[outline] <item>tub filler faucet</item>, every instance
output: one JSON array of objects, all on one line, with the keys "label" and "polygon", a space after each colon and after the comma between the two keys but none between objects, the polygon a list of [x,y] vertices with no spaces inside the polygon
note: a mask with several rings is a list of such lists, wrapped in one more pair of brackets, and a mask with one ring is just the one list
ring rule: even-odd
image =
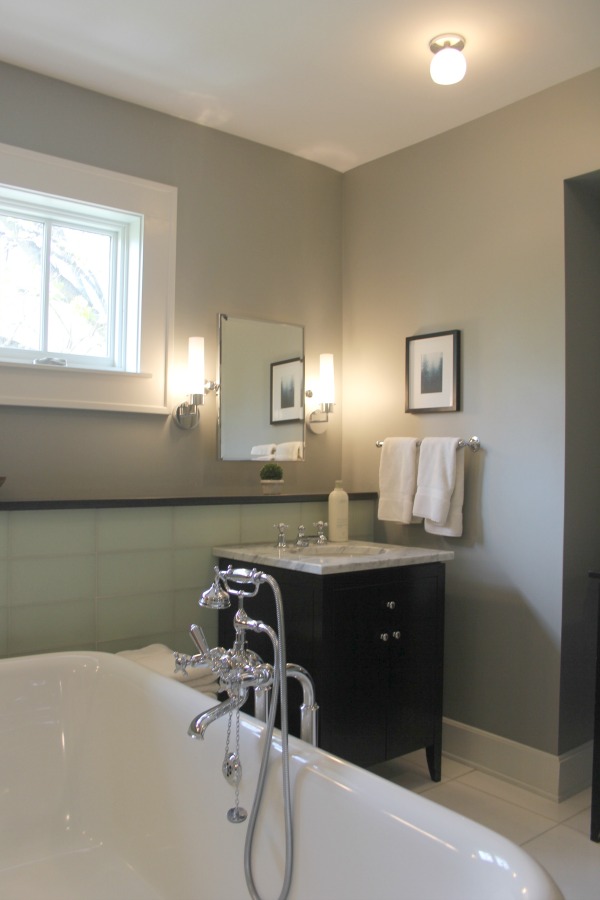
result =
[{"label": "tub filler faucet", "polygon": [[179,654],[175,655],[176,670],[185,671],[189,666],[210,665],[213,672],[219,676],[220,689],[227,691],[228,699],[214,706],[194,719],[189,726],[188,733],[191,737],[203,739],[208,726],[220,718],[241,708],[247,699],[249,689],[267,689],[273,684],[273,667],[263,662],[257,654],[245,647],[244,631],[248,629],[269,634],[272,640],[277,639],[273,630],[263,623],[248,618],[242,608],[240,618],[235,622],[236,634],[233,649],[227,650],[221,647],[209,649],[203,630],[195,624],[190,627],[190,635],[200,652],[189,658]]},{"label": "tub filler faucet", "polygon": [[[220,688],[228,693],[227,699],[194,718],[188,727],[188,736],[201,740],[211,724],[227,714],[229,720],[222,772],[227,781],[235,786],[235,806],[227,812],[227,818],[234,823],[244,822],[249,814],[239,806],[239,785],[242,775],[239,747],[239,714],[251,688],[255,693],[255,711],[266,723],[264,749],[253,806],[249,817],[244,854],[244,867],[248,889],[253,900],[260,900],[254,882],[252,867],[252,848],[257,818],[265,786],[277,707],[279,700],[285,836],[285,871],[280,900],[287,897],[291,886],[293,853],[293,843],[288,743],[287,677],[297,678],[304,689],[301,719],[302,737],[316,745],[316,716],[318,708],[314,698],[314,686],[309,674],[303,667],[286,663],[285,637],[282,598],[278,584],[272,576],[254,569],[235,569],[231,565],[225,570],[215,569],[214,583],[202,594],[199,605],[220,611],[231,605],[231,597],[238,597],[238,609],[234,617],[235,638],[231,650],[220,647],[210,649],[202,629],[196,625],[190,626],[190,635],[198,651],[193,657],[175,653],[176,671],[185,671],[189,666],[209,665],[214,673],[218,675]],[[250,618],[244,607],[244,599],[255,597],[263,584],[269,585],[274,596],[277,618],[277,630],[262,621]],[[246,631],[267,634],[273,646],[274,664],[264,663],[260,657],[246,646]],[[236,714],[235,751],[229,751],[233,712]],[[285,541],[285,533],[280,524],[279,534]]]}]

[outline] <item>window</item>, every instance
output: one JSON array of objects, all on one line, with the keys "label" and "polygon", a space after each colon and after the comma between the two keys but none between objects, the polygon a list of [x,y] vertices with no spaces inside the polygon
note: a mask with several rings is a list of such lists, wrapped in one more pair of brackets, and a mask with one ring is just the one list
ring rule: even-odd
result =
[{"label": "window", "polygon": [[0,214],[0,404],[34,405],[167,413],[170,408],[166,381],[174,289],[176,188],[0,145]]},{"label": "window", "polygon": [[71,201],[61,198],[0,187],[0,357],[2,361],[138,371],[139,363],[138,347],[140,298],[139,277],[143,228],[143,216]]}]

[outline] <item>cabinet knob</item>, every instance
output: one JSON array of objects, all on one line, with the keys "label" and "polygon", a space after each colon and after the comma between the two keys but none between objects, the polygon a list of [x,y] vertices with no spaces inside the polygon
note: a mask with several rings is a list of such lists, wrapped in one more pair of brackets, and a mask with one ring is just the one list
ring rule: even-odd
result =
[{"label": "cabinet knob", "polygon": [[393,600],[391,600],[386,603],[387,608],[392,610],[395,609],[396,605],[396,602]]},{"label": "cabinet knob", "polygon": [[387,642],[389,639],[389,634],[387,633],[383,633],[379,636],[382,641]]},{"label": "cabinet knob", "polygon": [[399,631],[394,631],[392,634],[393,638],[397,640],[400,640],[401,638],[401,632]]}]

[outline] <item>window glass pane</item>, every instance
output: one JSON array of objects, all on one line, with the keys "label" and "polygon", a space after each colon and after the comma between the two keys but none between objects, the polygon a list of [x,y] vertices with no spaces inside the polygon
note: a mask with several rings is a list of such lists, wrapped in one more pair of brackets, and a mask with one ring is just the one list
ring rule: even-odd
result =
[{"label": "window glass pane", "polygon": [[107,357],[112,352],[108,325],[110,317],[111,241],[110,235],[63,226],[53,225],[51,236],[48,325],[48,352],[53,353],[68,353],[86,356]]},{"label": "window glass pane", "polygon": [[0,347],[27,350],[40,350],[41,346],[42,251],[44,239],[44,223],[0,214]]}]

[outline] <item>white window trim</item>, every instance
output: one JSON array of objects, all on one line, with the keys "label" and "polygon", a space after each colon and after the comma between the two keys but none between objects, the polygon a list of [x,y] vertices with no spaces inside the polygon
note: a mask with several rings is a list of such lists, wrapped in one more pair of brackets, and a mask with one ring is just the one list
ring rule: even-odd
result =
[{"label": "white window trim", "polygon": [[0,183],[12,186],[138,213],[144,217],[144,244],[142,256],[142,295],[140,369],[138,373],[106,370],[0,363],[0,405],[68,408],[168,414],[171,408],[168,387],[168,369],[172,351],[175,286],[177,191],[174,187],[6,145],[0,143]]}]

